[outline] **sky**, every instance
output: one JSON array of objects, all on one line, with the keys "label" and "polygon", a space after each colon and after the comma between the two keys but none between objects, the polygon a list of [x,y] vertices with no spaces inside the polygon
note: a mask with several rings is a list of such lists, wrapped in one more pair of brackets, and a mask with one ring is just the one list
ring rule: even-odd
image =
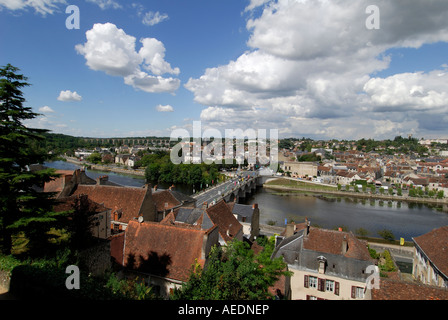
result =
[{"label": "sky", "polygon": [[48,129],[52,132],[87,137],[119,137],[170,136],[175,129],[185,129],[192,134],[193,121],[201,121],[201,130],[212,129],[219,130],[224,138],[226,129],[278,130],[279,137],[305,137],[315,139],[392,139],[397,135],[421,138],[448,138],[448,0],[166,0],[141,1],[109,0],[0,0],[0,67],[9,63],[19,68],[31,85],[23,90],[27,105],[42,115],[27,122],[26,126]]}]

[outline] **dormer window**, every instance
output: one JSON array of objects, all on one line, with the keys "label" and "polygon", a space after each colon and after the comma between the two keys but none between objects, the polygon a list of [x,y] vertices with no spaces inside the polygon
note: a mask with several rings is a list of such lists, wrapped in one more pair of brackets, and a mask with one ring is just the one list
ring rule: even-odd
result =
[{"label": "dormer window", "polygon": [[323,256],[318,256],[317,259],[319,264],[318,269],[319,274],[324,274],[325,272],[326,263],[327,261],[325,257]]}]

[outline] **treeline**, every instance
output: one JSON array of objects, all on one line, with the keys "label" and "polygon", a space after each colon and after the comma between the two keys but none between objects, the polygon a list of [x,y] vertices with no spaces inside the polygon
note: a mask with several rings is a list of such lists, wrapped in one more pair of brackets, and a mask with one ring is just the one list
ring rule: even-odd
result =
[{"label": "treeline", "polygon": [[172,184],[179,184],[192,185],[197,190],[204,188],[208,185],[212,185],[223,181],[226,177],[219,172],[223,169],[228,170],[239,167],[235,160],[233,164],[217,164],[213,163],[209,165],[204,163],[196,164],[173,164],[170,158],[170,153],[160,151],[158,152],[144,155],[137,165],[142,167],[146,167],[145,174],[146,181],[156,182],[160,182]]}]

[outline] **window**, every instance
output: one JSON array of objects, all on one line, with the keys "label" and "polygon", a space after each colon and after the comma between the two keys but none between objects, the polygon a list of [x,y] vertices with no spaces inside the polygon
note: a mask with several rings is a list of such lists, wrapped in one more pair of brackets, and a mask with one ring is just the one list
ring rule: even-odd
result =
[{"label": "window", "polygon": [[330,280],[326,280],[325,285],[325,290],[330,292],[334,292],[334,281]]},{"label": "window", "polygon": [[309,279],[309,287],[312,288],[317,288],[317,284],[318,280],[317,282],[318,279],[315,277],[310,276]]},{"label": "window", "polygon": [[355,299],[363,299],[364,297],[364,288],[360,287],[358,287],[352,286],[352,290],[351,297]]}]

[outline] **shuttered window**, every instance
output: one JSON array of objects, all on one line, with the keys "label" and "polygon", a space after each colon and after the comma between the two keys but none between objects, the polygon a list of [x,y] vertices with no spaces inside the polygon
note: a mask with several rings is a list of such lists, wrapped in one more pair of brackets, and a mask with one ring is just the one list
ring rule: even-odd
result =
[{"label": "shuttered window", "polygon": [[326,280],[324,279],[320,279],[319,277],[318,282],[318,291],[325,291],[325,284]]}]

